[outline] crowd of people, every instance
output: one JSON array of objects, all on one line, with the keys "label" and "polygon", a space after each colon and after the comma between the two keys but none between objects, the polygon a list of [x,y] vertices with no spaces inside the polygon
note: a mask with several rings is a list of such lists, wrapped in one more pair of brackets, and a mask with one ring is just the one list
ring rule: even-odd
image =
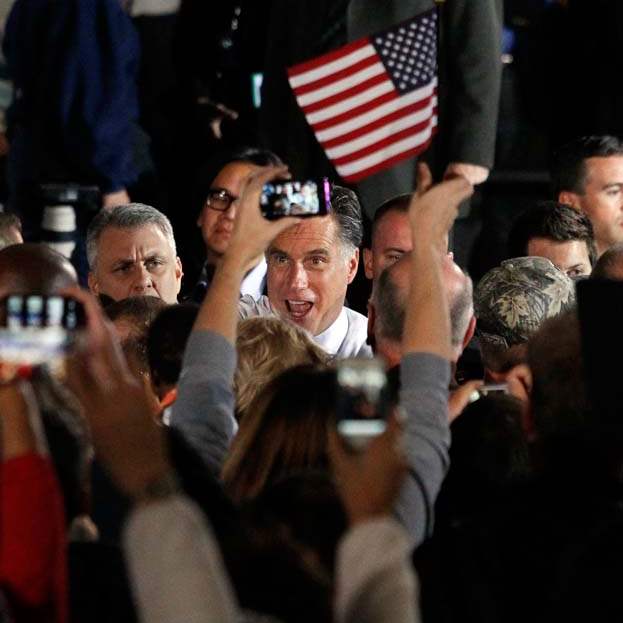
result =
[{"label": "crowd of people", "polygon": [[[134,107],[96,113],[135,70],[134,31],[124,37],[125,51],[79,37],[69,48],[111,68],[111,90],[80,88],[83,68],[71,63],[62,77],[49,71],[34,84],[23,78],[42,58],[14,34],[40,21],[34,3],[16,2],[7,50],[17,69],[14,201],[0,216],[0,622],[132,622],[435,623],[616,620],[622,613],[617,587],[623,517],[623,425],[615,356],[619,349],[618,316],[623,307],[623,140],[609,135],[579,137],[559,148],[551,168],[552,193],[520,215],[509,234],[507,258],[475,284],[450,252],[454,221],[492,164],[452,161],[436,180],[427,163],[417,163],[409,192],[397,194],[376,180],[377,205],[333,178],[327,214],[266,219],[259,204],[266,184],[293,178],[287,162],[261,144],[220,149],[216,137],[193,188],[180,193],[194,208],[170,220],[166,207],[139,202],[137,155],[145,137],[132,131]],[[59,100],[76,158],[57,163],[46,140],[60,137],[26,121],[42,91],[71,84],[74,102]],[[40,214],[40,175],[49,176],[59,199],[71,204],[76,236],[68,253],[62,236],[52,245],[40,242],[42,222],[58,233],[60,212]],[[381,365],[384,386],[373,403],[346,408],[343,370],[373,372]],[[142,2],[109,2],[98,17],[111,28],[133,28],[126,11],[144,18],[142,36],[162,26]],[[80,10],[56,13],[49,32],[56,36],[76,20],[87,28],[90,0],[81,0]],[[86,143],[71,111],[84,102],[99,143]],[[57,184],[78,161],[86,177],[68,191]],[[98,207],[85,209],[82,199],[95,182]],[[341,424],[381,424],[356,435]],[[202,238],[199,249],[186,236],[189,226]],[[194,15],[185,2],[180,20]],[[186,274],[187,255],[197,264]]]}]

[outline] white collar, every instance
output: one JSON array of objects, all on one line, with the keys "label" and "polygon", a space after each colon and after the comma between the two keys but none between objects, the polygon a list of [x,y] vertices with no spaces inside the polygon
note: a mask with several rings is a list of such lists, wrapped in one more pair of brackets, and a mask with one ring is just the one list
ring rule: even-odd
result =
[{"label": "white collar", "polygon": [[250,295],[256,300],[260,299],[263,293],[267,270],[267,264],[265,258],[262,257],[261,261],[246,275],[242,282],[240,290],[241,296]]},{"label": "white collar", "polygon": [[313,338],[315,342],[319,344],[325,351],[332,355],[336,355],[348,333],[349,325],[346,309],[344,306],[336,320],[324,331]]}]

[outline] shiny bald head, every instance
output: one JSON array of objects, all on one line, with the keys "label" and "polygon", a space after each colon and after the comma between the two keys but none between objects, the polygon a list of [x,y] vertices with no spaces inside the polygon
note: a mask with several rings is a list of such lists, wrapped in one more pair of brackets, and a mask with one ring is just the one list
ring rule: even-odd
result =
[{"label": "shiny bald head", "polygon": [[78,281],[76,271],[67,259],[46,245],[33,243],[27,243],[18,245],[13,245],[0,250],[0,298],[13,294],[26,294],[33,293],[49,295],[58,293],[67,287],[77,285]]}]

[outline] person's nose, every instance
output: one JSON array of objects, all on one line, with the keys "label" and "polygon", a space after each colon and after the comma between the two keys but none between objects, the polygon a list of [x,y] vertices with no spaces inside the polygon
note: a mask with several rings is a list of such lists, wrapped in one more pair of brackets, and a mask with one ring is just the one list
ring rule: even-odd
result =
[{"label": "person's nose", "polygon": [[153,289],[153,282],[152,277],[149,271],[145,265],[141,264],[137,267],[136,275],[133,284],[133,288],[134,292],[139,293],[144,293],[145,291],[149,291]]},{"label": "person's nose", "polygon": [[307,272],[302,264],[298,263],[294,263],[291,272],[291,288],[294,290],[302,290],[308,288],[308,277]]},{"label": "person's nose", "polygon": [[235,220],[236,215],[238,206],[238,197],[232,201],[227,209],[221,213],[222,217],[229,220]]}]

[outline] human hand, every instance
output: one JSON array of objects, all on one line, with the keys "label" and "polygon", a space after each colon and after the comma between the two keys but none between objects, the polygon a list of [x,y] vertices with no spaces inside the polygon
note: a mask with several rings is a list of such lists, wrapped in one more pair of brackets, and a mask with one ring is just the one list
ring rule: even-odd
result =
[{"label": "human hand", "polygon": [[433,175],[427,163],[418,161],[416,167],[416,187],[414,192],[417,196],[421,196],[433,186]]},{"label": "human hand", "polygon": [[275,237],[285,230],[300,222],[301,218],[287,217],[272,221],[265,219],[260,210],[260,197],[264,185],[272,180],[290,178],[287,166],[271,166],[262,168],[247,178],[238,201],[237,213],[232,234],[229,245],[224,257],[223,263],[233,262],[248,270],[257,264],[258,260]]},{"label": "human hand", "polygon": [[90,427],[97,455],[121,490],[134,498],[142,493],[149,484],[165,478],[171,471],[166,452],[163,430],[154,421],[152,404],[144,386],[129,370],[113,327],[105,318],[95,298],[87,292],[76,287],[66,290],[63,294],[73,297],[84,306],[87,323],[83,342],[68,359],[66,368],[67,384],[82,405],[85,417]]},{"label": "human hand", "polygon": [[452,179],[458,177],[463,177],[473,186],[480,184],[486,181],[489,175],[489,169],[485,167],[478,165],[466,163],[459,163],[455,162],[449,164],[444,174],[444,180]]},{"label": "human hand", "polygon": [[461,385],[450,393],[449,398],[449,421],[452,422],[458,417],[472,400],[472,397],[479,388],[483,386],[483,382],[479,380],[470,380]]},{"label": "human hand", "polygon": [[386,432],[371,441],[367,448],[361,453],[352,453],[346,449],[336,430],[332,428],[329,432],[329,456],[338,490],[351,524],[356,524],[377,516],[391,513],[394,502],[398,494],[407,469],[407,465],[400,448],[401,428],[395,416],[391,416],[388,420]]},{"label": "human hand", "polygon": [[447,236],[457,215],[459,204],[473,194],[473,187],[461,176],[430,187],[422,194],[415,193],[409,206],[409,214],[415,250],[421,250],[427,253],[431,245],[436,249],[445,254],[447,249]]},{"label": "human hand", "polygon": [[102,208],[109,210],[121,205],[125,205],[130,203],[130,198],[125,188],[121,190],[109,193],[103,194],[102,199]]}]

